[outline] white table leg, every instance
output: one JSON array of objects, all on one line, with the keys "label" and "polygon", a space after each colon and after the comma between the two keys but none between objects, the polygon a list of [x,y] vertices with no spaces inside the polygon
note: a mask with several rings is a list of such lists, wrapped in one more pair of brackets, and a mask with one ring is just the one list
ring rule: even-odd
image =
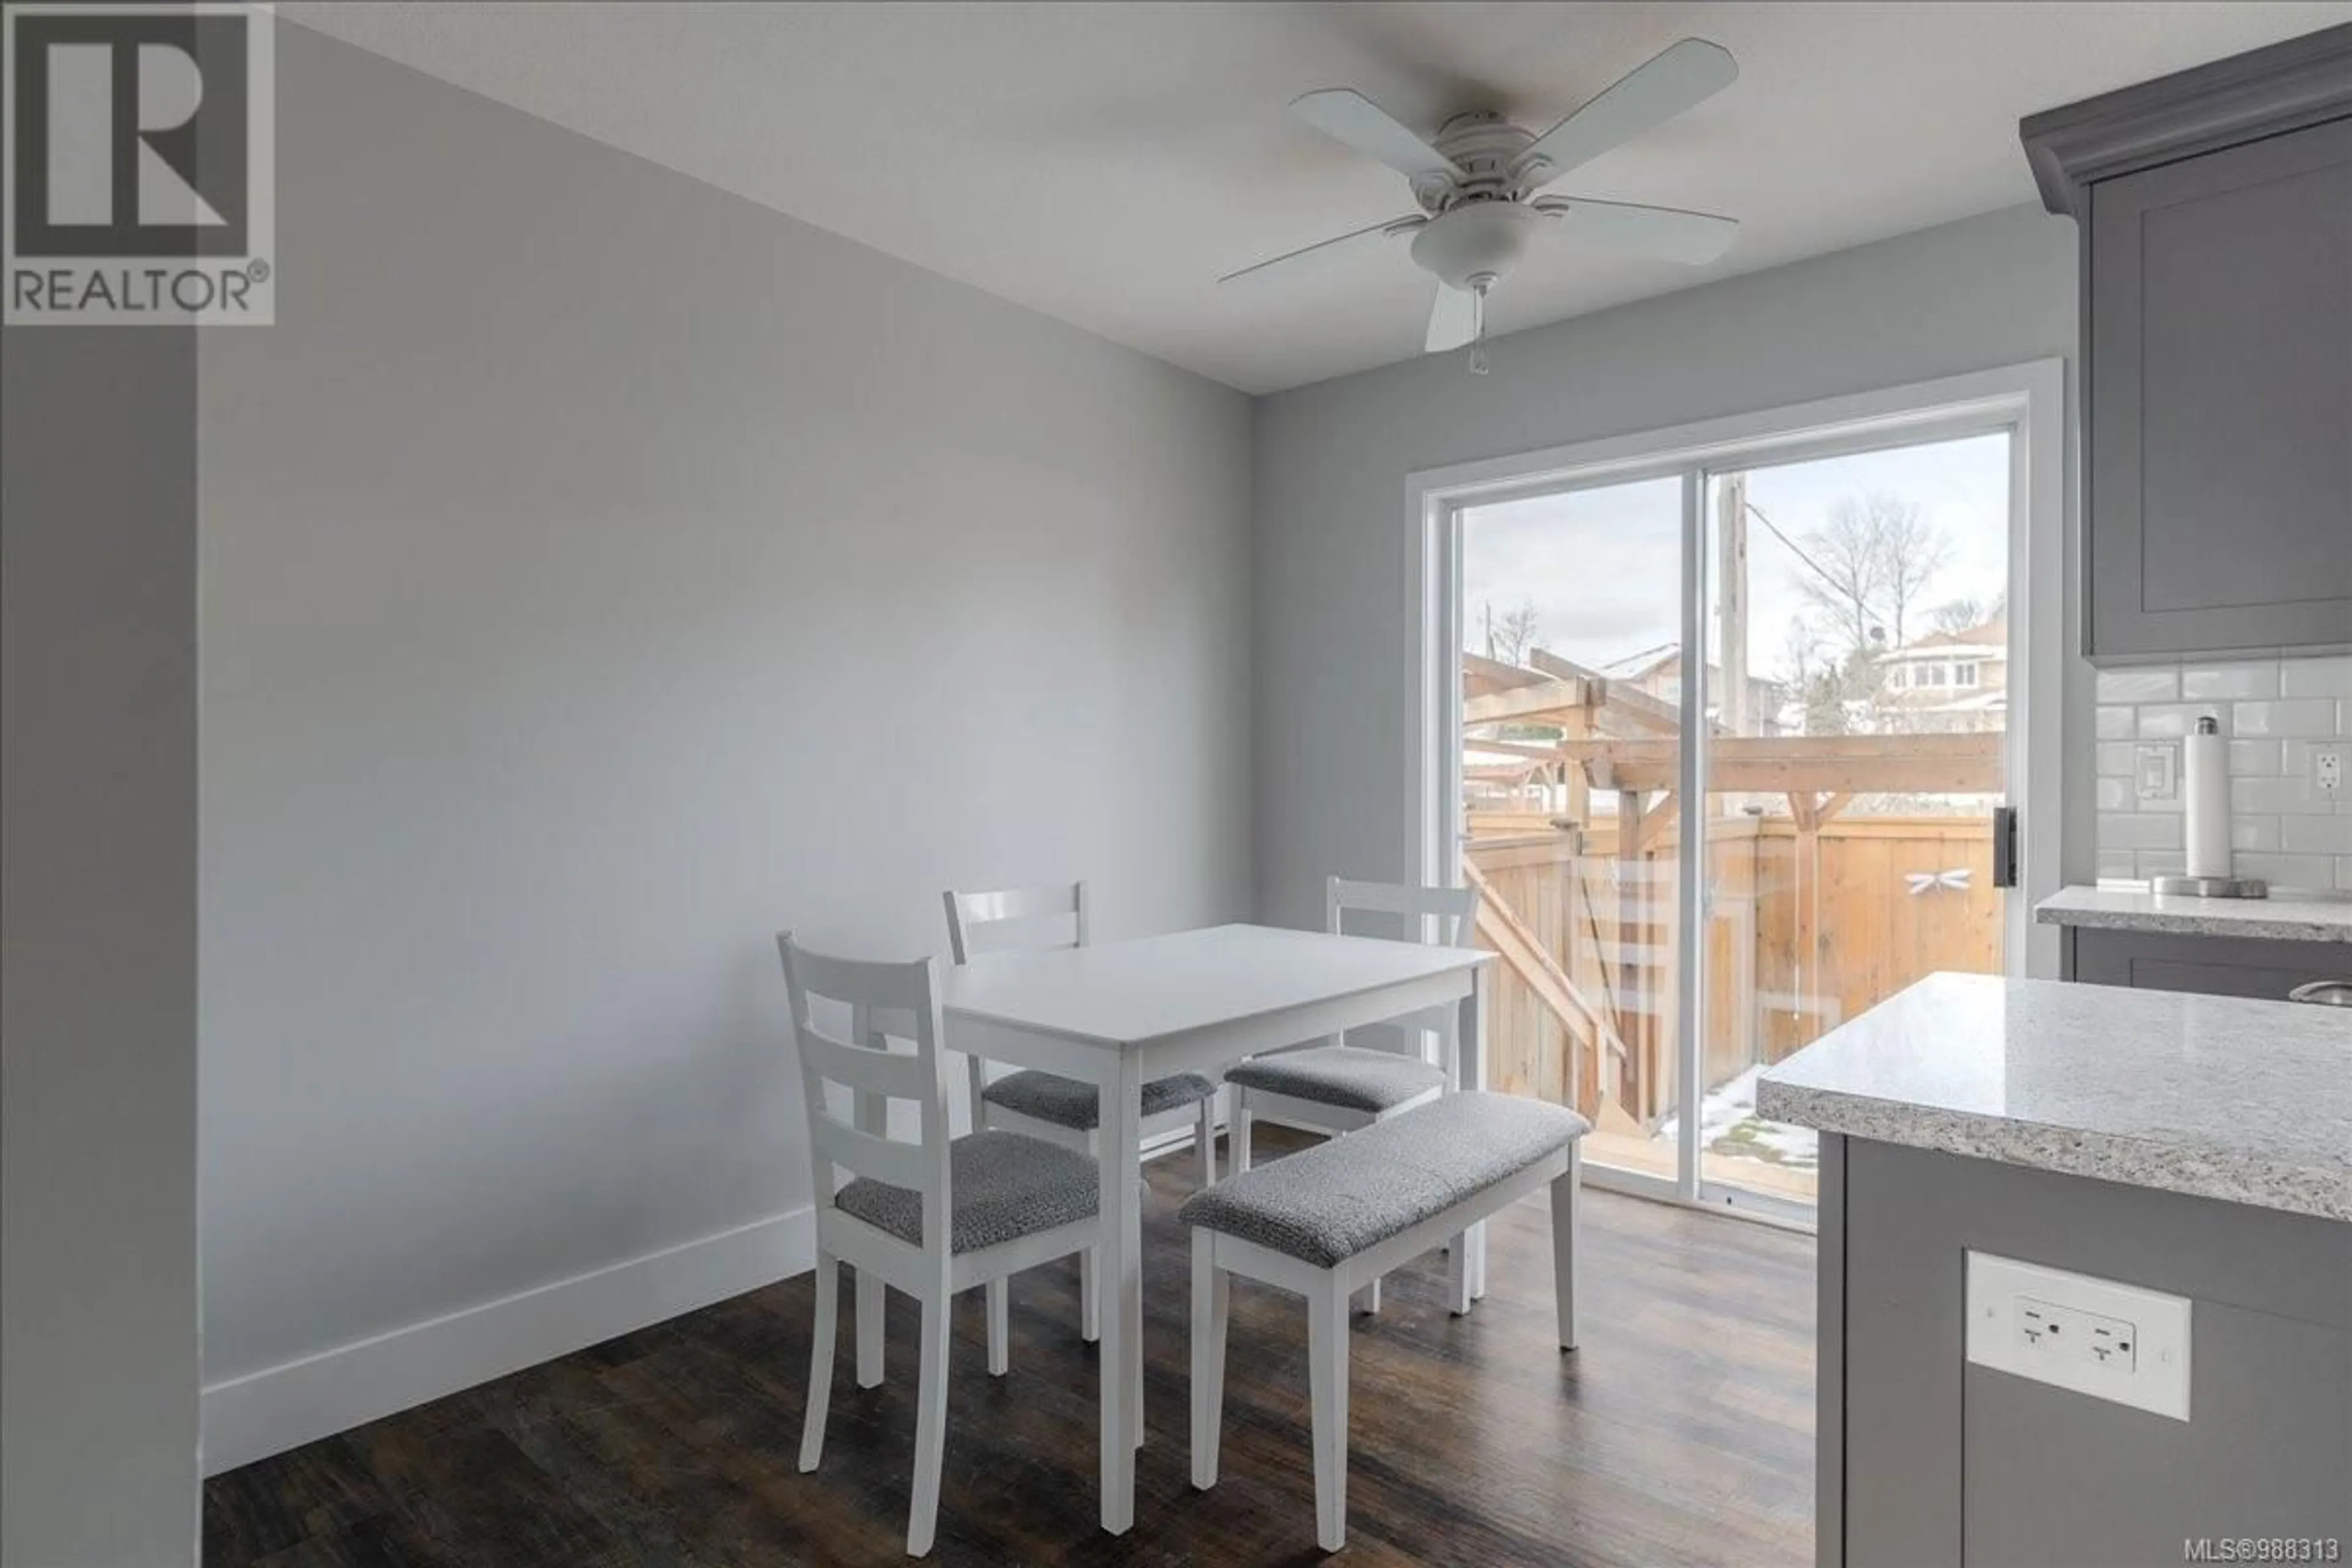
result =
[{"label": "white table leg", "polygon": [[1139,1448],[1145,1443],[1142,1352],[1141,1212],[1147,1187],[1139,1173],[1141,1064],[1129,1055],[1122,1059],[1120,1136],[1116,1158],[1131,1177],[1123,1189],[1128,1201],[1120,1220],[1120,1285],[1129,1333],[1123,1355],[1127,1365],[1132,1446]]},{"label": "white table leg", "polygon": [[1118,1066],[1100,1088],[1099,1126],[1102,1132],[1098,1194],[1105,1233],[1096,1274],[1100,1295],[1100,1510],[1104,1530],[1114,1534],[1126,1534],[1133,1523],[1136,1454],[1142,1424],[1140,1377],[1140,1205],[1136,1178],[1139,1155],[1140,1066],[1132,1053],[1121,1053]]},{"label": "white table leg", "polygon": [[[1481,964],[1473,973],[1473,988],[1462,1005],[1457,1067],[1460,1087],[1466,1090],[1485,1090],[1486,1084],[1486,1020],[1491,1016],[1489,972],[1492,964]],[[1465,1271],[1471,1297],[1477,1300],[1486,1297],[1486,1252],[1485,1222],[1481,1222],[1466,1231]]]}]

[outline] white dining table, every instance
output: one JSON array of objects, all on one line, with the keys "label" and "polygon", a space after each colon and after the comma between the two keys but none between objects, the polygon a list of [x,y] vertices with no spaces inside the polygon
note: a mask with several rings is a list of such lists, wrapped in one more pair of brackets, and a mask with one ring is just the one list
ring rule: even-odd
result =
[{"label": "white dining table", "polygon": [[[1096,1084],[1100,1095],[1100,1203],[1108,1237],[1097,1274],[1101,1330],[1101,1521],[1108,1531],[1123,1534],[1133,1523],[1136,1456],[1144,1436],[1141,1368],[1140,1091],[1145,1082],[1181,1071],[1217,1072],[1250,1056],[1453,1003],[1461,1006],[1460,1087],[1484,1087],[1483,996],[1491,953],[1474,949],[1236,924],[1069,949],[992,954],[949,972],[942,1002],[948,1048]],[[1484,1294],[1484,1233],[1473,1232],[1465,1261],[1475,1294]]]}]

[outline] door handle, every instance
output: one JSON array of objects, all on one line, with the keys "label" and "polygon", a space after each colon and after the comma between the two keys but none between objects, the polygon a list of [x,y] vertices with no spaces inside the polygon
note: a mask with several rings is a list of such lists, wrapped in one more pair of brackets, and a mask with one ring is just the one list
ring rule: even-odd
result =
[{"label": "door handle", "polygon": [[1991,884],[1997,888],[2013,888],[2019,885],[2018,814],[2013,806],[2003,805],[1995,807],[1991,815],[1992,858]]}]

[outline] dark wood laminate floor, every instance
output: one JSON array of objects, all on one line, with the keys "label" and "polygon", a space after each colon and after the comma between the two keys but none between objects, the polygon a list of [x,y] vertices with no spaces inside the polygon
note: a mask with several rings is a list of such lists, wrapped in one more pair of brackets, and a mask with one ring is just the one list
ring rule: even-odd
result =
[{"label": "dark wood laminate floor", "polygon": [[[1391,1276],[1380,1317],[1358,1319],[1352,1351],[1349,1563],[1653,1568],[1683,1564],[1799,1565],[1811,1558],[1812,1243],[1804,1237],[1602,1193],[1586,1194],[1582,1349],[1567,1356],[1553,1348],[1548,1214],[1540,1197],[1512,1209],[1491,1226],[1490,1297],[1465,1321],[1445,1312],[1440,1258]],[[205,1563],[211,1568],[615,1568],[901,1563],[912,1451],[915,1310],[893,1292],[887,1328],[890,1373],[878,1390],[854,1386],[847,1290],[824,1465],[815,1475],[796,1473],[814,1286],[805,1275],[215,1478],[205,1489]],[[1172,1210],[1188,1190],[1189,1157],[1155,1163],[1146,1224],[1149,1442],[1139,1459],[1136,1530],[1116,1541],[1097,1527],[1095,1350],[1077,1340],[1076,1262],[1019,1276],[1013,1289],[1013,1371],[1002,1381],[986,1376],[979,1293],[960,1299],[937,1563],[1146,1565],[1302,1563],[1316,1560],[1303,1309],[1293,1297],[1235,1283],[1221,1482],[1211,1493],[1192,1491],[1187,1468],[1187,1258]]]}]

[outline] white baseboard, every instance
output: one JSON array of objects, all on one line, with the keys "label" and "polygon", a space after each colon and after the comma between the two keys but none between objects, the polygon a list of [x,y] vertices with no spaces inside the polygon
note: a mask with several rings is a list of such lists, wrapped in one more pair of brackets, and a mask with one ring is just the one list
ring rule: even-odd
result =
[{"label": "white baseboard", "polygon": [[814,1265],[814,1210],[804,1207],[205,1387],[202,1395],[202,1463],[205,1475],[214,1475],[807,1270]]}]

